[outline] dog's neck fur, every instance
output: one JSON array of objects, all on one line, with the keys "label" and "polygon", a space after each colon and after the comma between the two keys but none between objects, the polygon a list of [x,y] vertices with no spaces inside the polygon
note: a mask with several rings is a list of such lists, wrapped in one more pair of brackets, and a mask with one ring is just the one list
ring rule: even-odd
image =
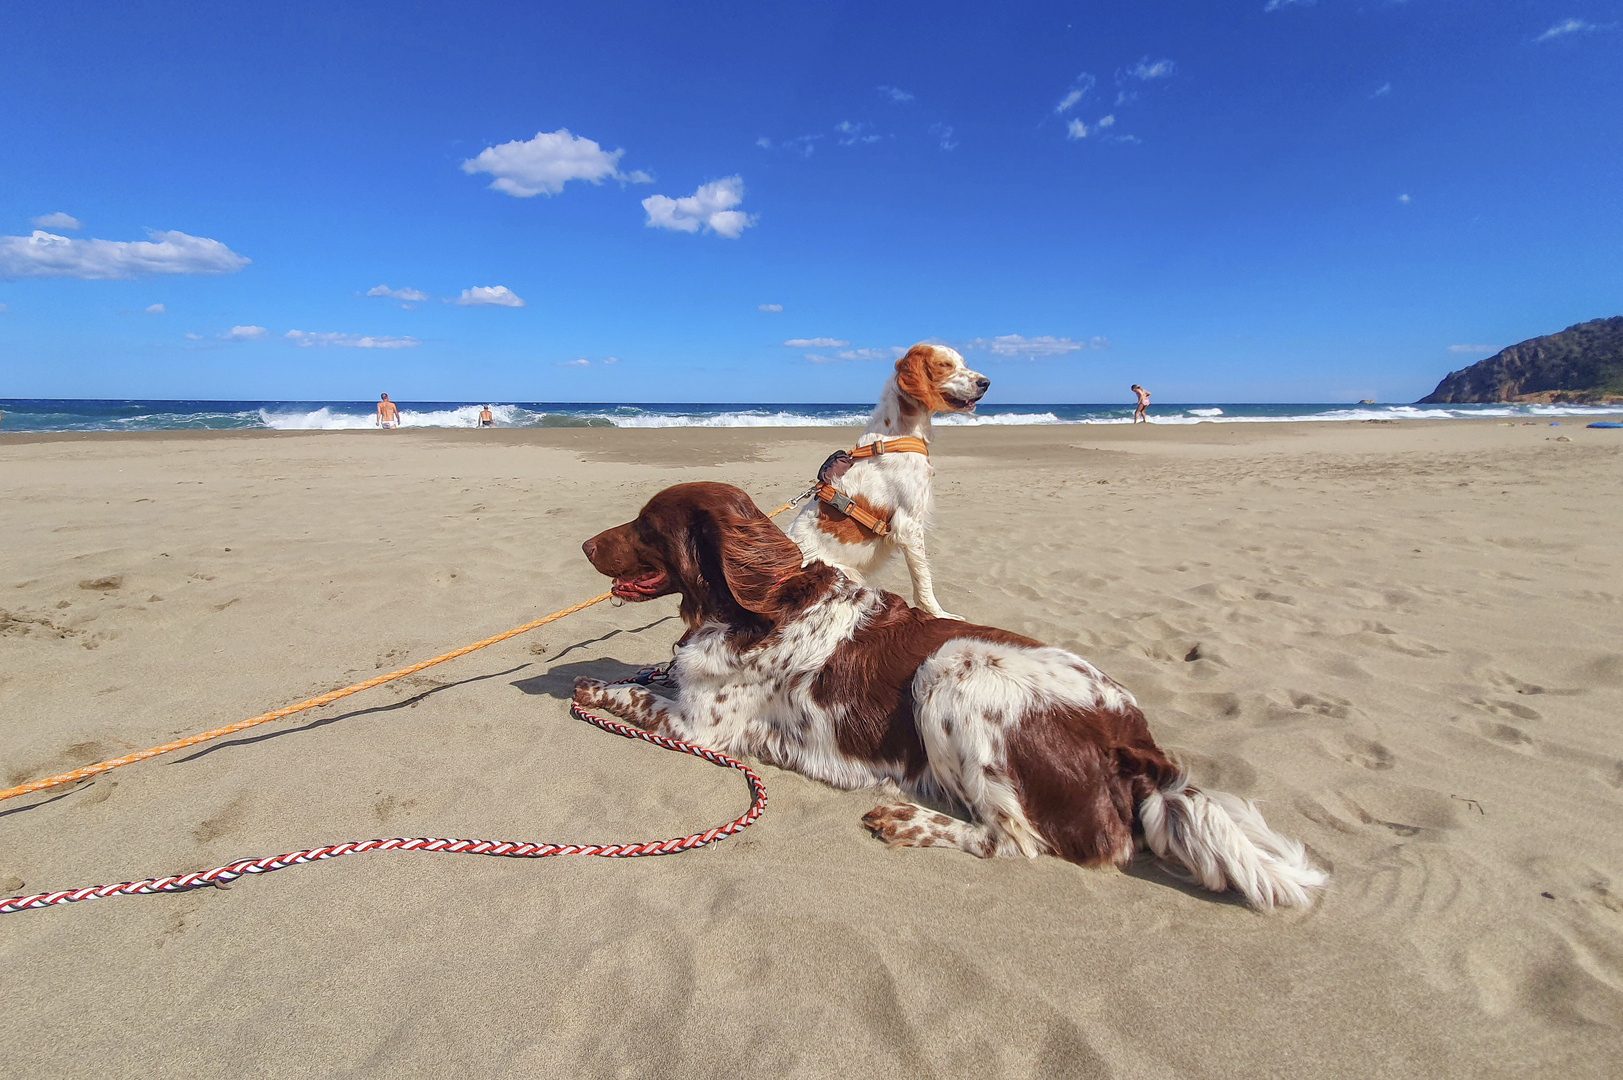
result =
[{"label": "dog's neck fur", "polygon": [[929,441],[932,433],[931,414],[930,410],[900,389],[893,375],[886,383],[858,445],[874,442],[874,438],[914,437]]}]

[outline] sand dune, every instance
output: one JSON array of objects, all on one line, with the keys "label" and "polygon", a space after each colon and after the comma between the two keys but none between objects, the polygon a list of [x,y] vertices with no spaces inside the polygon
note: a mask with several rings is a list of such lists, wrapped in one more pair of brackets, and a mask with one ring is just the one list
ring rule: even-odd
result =
[{"label": "sand dune", "polygon": [[[195,1075],[705,1076],[1617,1076],[1623,1065],[1623,572],[1623,432],[1445,422],[940,431],[934,567],[946,608],[1078,651],[1137,694],[1160,741],[1184,756],[1198,782],[1250,797],[1333,873],[1330,890],[1311,912],[1265,918],[1142,864],[1125,873],[880,846],[857,823],[876,800],[763,767],[772,805],[757,826],[712,849],[664,859],[524,862],[446,855],[367,854],[184,895],[112,899],[0,917],[8,997],[0,1037],[7,1072],[40,1077],[184,1069]],[[797,493],[843,432],[526,430],[0,438],[0,780],[17,783],[231,721],[467,643],[603,590],[577,545],[680,479],[725,479],[772,507]],[[673,600],[590,611],[363,696],[61,790],[0,804],[0,894],[66,888],[188,870],[330,842],[394,835],[592,842],[675,836],[735,817],[749,800],[736,774],[601,733],[567,716],[570,681],[663,660],[680,632]]]}]

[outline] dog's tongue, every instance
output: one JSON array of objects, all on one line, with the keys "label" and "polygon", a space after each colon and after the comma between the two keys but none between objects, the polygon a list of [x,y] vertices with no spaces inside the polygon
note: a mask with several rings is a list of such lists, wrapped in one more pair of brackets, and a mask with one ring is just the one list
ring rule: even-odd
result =
[{"label": "dog's tongue", "polygon": [[619,579],[615,581],[611,591],[617,596],[624,598],[646,598],[652,596],[665,582],[665,574],[655,571],[637,578]]}]

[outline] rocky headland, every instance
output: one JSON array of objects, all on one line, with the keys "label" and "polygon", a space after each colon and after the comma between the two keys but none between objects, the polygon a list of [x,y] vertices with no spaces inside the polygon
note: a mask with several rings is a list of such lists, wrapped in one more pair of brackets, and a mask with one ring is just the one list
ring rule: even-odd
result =
[{"label": "rocky headland", "polygon": [[1523,341],[1469,367],[1448,374],[1420,404],[1490,403],[1505,402],[1588,404],[1623,404],[1623,315],[1576,324],[1560,332]]}]

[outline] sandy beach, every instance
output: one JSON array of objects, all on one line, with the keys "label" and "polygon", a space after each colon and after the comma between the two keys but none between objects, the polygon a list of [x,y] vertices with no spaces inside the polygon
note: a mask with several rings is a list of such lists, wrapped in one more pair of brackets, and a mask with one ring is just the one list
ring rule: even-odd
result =
[{"label": "sandy beach", "polygon": [[[818,1077],[1611,1077],[1623,1063],[1623,432],[1482,421],[939,429],[933,567],[947,609],[1077,651],[1136,693],[1160,742],[1184,757],[1200,783],[1250,797],[1333,873],[1329,890],[1310,913],[1268,917],[1179,883],[1147,862],[1126,873],[879,845],[858,824],[876,793],[842,792],[762,766],[772,803],[758,825],[710,849],[662,859],[513,861],[438,854],[369,853],[179,895],[107,899],[0,917],[0,1057],[10,1075]],[[578,545],[673,482],[735,482],[768,509],[792,498],[846,430],[531,430],[0,436],[0,781],[19,783],[235,721],[462,645],[604,591]],[[584,843],[657,839],[696,831],[742,813],[749,796],[736,774],[597,731],[567,714],[574,676],[615,677],[666,658],[680,631],[674,598],[588,612],[336,705],[0,807],[0,895],[119,882],[347,840],[420,835]],[[880,583],[905,585],[899,558]]]}]

